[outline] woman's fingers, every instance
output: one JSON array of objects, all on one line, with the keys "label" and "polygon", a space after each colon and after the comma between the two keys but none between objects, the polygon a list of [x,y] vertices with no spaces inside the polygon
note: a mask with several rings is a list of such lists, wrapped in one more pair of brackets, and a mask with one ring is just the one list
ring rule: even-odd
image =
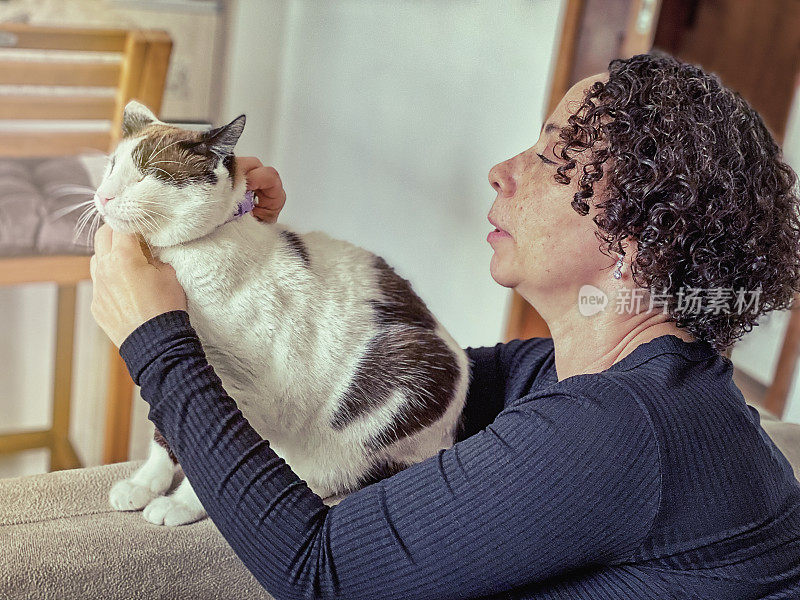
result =
[{"label": "woman's fingers", "polygon": [[256,191],[260,199],[275,200],[281,198],[283,190],[282,182],[277,172],[274,168],[261,166],[251,170],[246,175],[248,189]]},{"label": "woman's fingers", "polygon": [[241,169],[247,182],[247,188],[255,193],[257,203],[252,214],[259,220],[273,223],[277,221],[278,216],[286,201],[286,194],[280,176],[273,167],[264,166],[257,157],[236,157],[237,167]]},{"label": "woman's fingers", "polygon": [[276,222],[279,214],[285,205],[286,195],[281,179],[278,173],[273,167],[263,166],[260,160],[254,157],[237,157],[237,166],[243,170],[247,183],[247,189],[254,191],[257,200],[257,204],[253,211],[253,215],[259,220],[271,223]]},{"label": "woman's fingers", "polygon": [[96,232],[94,238],[94,251],[95,255],[103,255],[107,254],[111,251],[112,243],[112,230],[107,224],[103,224]]},{"label": "woman's fingers", "polygon": [[119,232],[112,232],[112,253],[121,259],[129,261],[134,264],[147,264],[148,260],[143,251],[140,239],[136,234],[131,234]]},{"label": "woman's fingers", "polygon": [[256,208],[280,212],[284,206],[286,199],[286,193],[279,181],[275,186],[265,189],[254,189],[258,200]]},{"label": "woman's fingers", "polygon": [[245,174],[249,171],[253,169],[258,167],[263,166],[261,162],[258,158],[254,157],[236,157],[235,160],[238,168]]},{"label": "woman's fingers", "polygon": [[258,220],[269,223],[273,223],[277,222],[279,214],[281,209],[268,209],[256,207],[253,210],[253,214]]}]

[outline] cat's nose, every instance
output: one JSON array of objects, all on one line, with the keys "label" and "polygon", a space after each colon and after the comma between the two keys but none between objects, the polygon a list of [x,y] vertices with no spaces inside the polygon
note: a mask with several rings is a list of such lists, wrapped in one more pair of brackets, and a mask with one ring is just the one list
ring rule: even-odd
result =
[{"label": "cat's nose", "polygon": [[114,199],[114,197],[105,197],[95,194],[95,198],[99,200],[101,204],[101,206],[105,206],[109,201]]}]

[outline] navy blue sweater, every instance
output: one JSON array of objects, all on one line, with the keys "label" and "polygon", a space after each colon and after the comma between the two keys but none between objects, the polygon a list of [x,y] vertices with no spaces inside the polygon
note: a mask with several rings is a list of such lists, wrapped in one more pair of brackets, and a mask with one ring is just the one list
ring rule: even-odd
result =
[{"label": "navy blue sweater", "polygon": [[275,598],[414,599],[505,598],[606,600],[647,599],[800,599],[800,486],[788,462],[760,426],[758,412],[747,405],[732,379],[732,363],[705,342],[688,343],[674,336],[662,336],[644,344],[604,372],[556,379],[552,339],[539,338],[468,350],[473,366],[463,434],[453,448],[354,493],[336,506],[328,508],[248,424],[208,363],[186,312],[173,310],[138,327],[119,350],[150,408],[149,416],[168,441],[212,520],[249,570]]}]

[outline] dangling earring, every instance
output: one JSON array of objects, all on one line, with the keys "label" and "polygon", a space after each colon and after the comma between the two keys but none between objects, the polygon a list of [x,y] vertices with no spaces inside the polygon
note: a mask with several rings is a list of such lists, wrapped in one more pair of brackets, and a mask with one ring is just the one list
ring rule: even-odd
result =
[{"label": "dangling earring", "polygon": [[623,262],[624,254],[620,254],[617,263],[616,263],[614,272],[612,274],[615,279],[621,279],[622,275],[622,271],[624,263]]}]

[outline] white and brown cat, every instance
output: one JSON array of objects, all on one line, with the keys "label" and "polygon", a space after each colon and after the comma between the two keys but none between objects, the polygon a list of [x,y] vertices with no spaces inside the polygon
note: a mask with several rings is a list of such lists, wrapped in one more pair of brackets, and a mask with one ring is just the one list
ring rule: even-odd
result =
[{"label": "white and brown cat", "polygon": [[[125,108],[122,140],[112,154],[95,198],[95,206],[111,229],[140,234],[160,260],[172,265],[187,295],[190,320],[202,342],[209,361],[250,424],[315,492],[324,498],[343,495],[429,457],[454,444],[469,382],[468,358],[405,281],[383,259],[363,249],[320,232],[300,234],[283,225],[262,223],[247,213],[246,179],[236,168],[233,150],[244,128],[245,116],[207,132],[191,132],[160,122],[146,106],[132,100]],[[144,518],[155,524],[182,525],[203,518],[206,513],[186,478],[170,496],[164,496],[172,482],[176,459],[157,430],[147,460],[131,478],[114,484],[109,499],[115,510],[144,510]]]}]

